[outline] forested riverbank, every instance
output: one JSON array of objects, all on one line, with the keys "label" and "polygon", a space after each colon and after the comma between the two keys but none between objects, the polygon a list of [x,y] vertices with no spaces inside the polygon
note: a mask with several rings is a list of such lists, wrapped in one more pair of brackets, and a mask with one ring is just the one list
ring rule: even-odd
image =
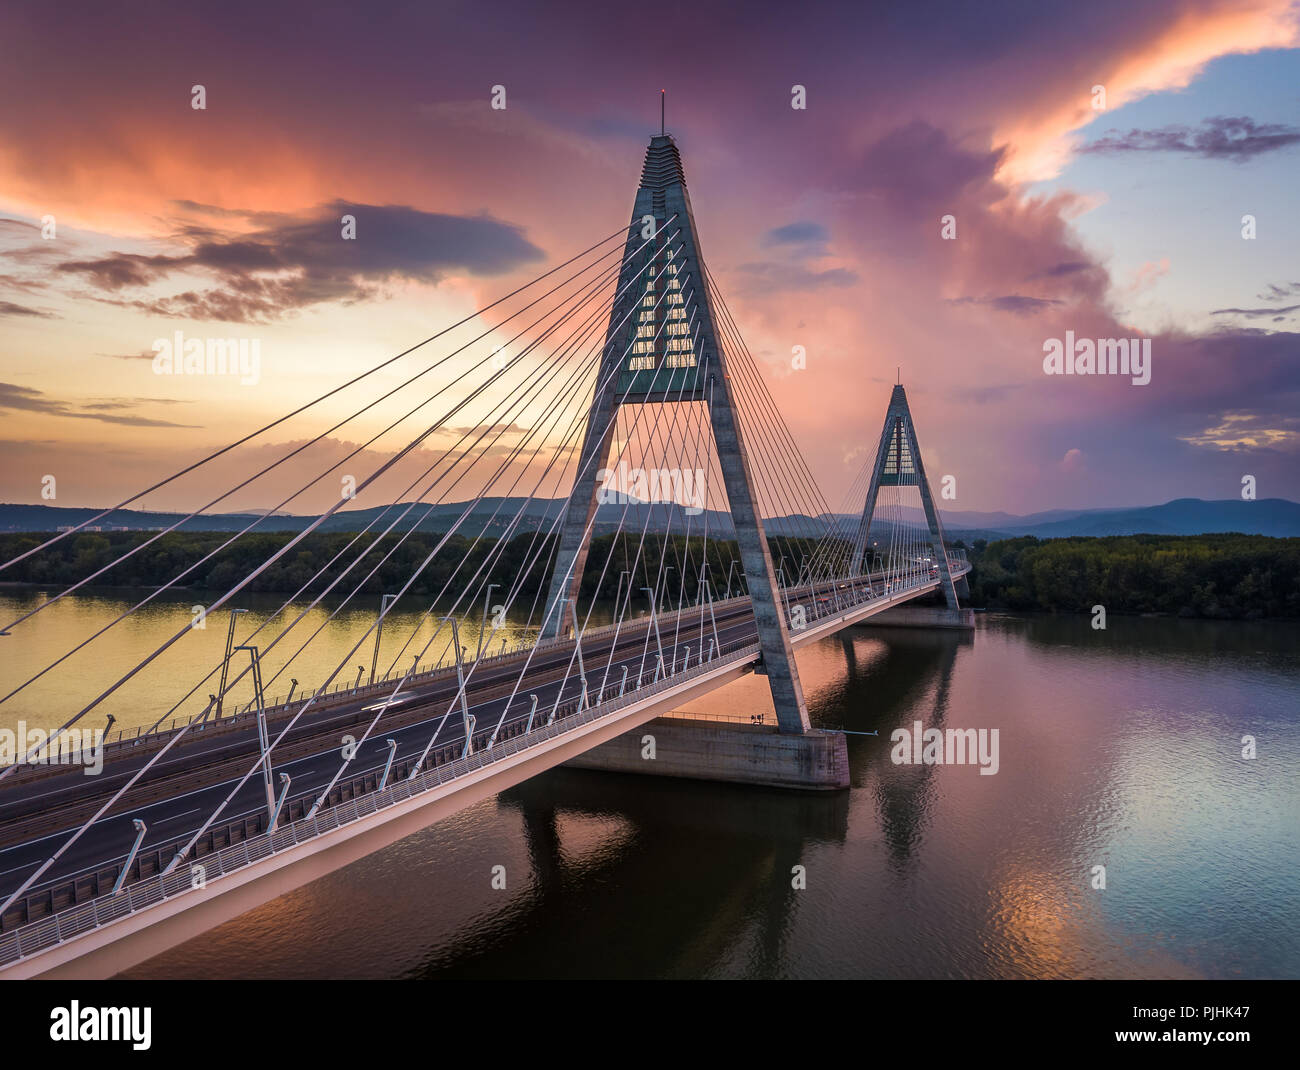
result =
[{"label": "forested riverbank", "polygon": [[[1040,540],[1032,536],[989,542],[977,539],[968,549],[973,566],[970,603],[977,607],[1087,614],[1098,604],[1111,613],[1226,619],[1300,618],[1300,539],[1233,534],[1193,536],[1141,535]],[[366,595],[395,591],[410,577],[443,537],[418,531],[404,539],[328,532],[308,535],[251,582],[247,591],[291,594],[302,588],[313,595],[335,580],[340,597],[359,583]],[[651,534],[645,540],[624,534],[594,537],[583,582],[583,596],[615,597],[622,571],[635,569],[634,587],[655,586],[662,561],[668,580],[660,585],[670,603],[676,601],[684,576],[686,597],[693,601],[699,592],[700,567],[707,559],[714,597],[723,596],[730,572],[734,591],[741,588],[735,543]],[[189,569],[177,587],[226,591],[294,539],[293,533],[248,534],[221,550],[229,532],[172,532],[107,571],[94,582],[101,586],[159,587]],[[523,533],[499,548],[495,539],[450,536],[409,589],[414,595],[431,596],[449,586],[484,580],[516,591],[516,599],[532,599],[549,568],[554,541],[539,535]],[[88,577],[156,534],[135,532],[78,533],[5,570],[0,580],[61,588]],[[776,561],[790,578],[798,575],[805,558],[816,554],[812,543],[778,537],[770,539]],[[0,560],[9,560],[50,537],[42,534],[0,534]]]},{"label": "forested riverbank", "polygon": [[1300,618],[1300,539],[1234,534],[1212,534],[1195,536],[1138,535],[1041,540],[1027,537],[990,542],[976,540],[969,552],[972,561],[971,600],[974,606],[1087,614],[1096,605],[1103,605],[1108,613],[1131,614],[1158,613],[1172,616],[1224,619]]},{"label": "forested riverbank", "polygon": [[[399,590],[437,547],[408,590],[416,596],[430,596],[488,582],[516,592],[516,601],[535,597],[543,577],[549,577],[556,539],[533,533],[518,535],[501,547],[493,537],[444,536],[420,531],[406,536],[320,532],[305,536],[243,589],[253,592],[316,594],[334,582],[333,593],[343,596],[361,583],[361,593],[375,595]],[[231,532],[172,532],[143,547],[156,532],[130,531],[74,534],[0,573],[0,581],[63,589],[120,560],[94,581],[96,586],[155,588],[176,579],[175,588],[226,591],[281,550],[297,535],[290,532],[248,533],[224,548]],[[741,588],[739,555],[733,542],[651,534],[642,541],[639,535],[603,535],[592,538],[581,592],[589,598],[599,587],[601,598],[615,598],[623,571],[635,571],[634,587],[658,586],[667,602],[677,603],[684,577],[685,596],[693,601],[699,592],[703,564],[715,598],[723,597],[730,573],[734,592]],[[769,539],[776,562],[793,578],[803,558],[815,552],[811,540]],[[0,534],[0,560],[9,560],[43,543],[49,533]]]}]

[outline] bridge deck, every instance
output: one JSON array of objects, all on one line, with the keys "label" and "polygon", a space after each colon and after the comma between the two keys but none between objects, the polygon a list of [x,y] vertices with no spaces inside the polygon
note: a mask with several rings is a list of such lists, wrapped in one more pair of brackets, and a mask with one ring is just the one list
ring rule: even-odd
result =
[{"label": "bridge deck", "polygon": [[[264,792],[259,777],[249,778],[219,827],[244,831],[198,841],[192,862],[203,864],[207,888],[249,887],[258,877],[328,850],[344,840],[365,838],[357,858],[442,816],[568,759],[753,669],[760,659],[747,599],[715,605],[720,650],[700,664],[698,606],[681,612],[682,632],[673,645],[678,615],[661,615],[658,621],[668,676],[654,680],[656,642],[650,617],[583,634],[582,654],[588,673],[590,704],[582,705],[572,638],[540,643],[527,679],[494,743],[490,740],[525,655],[512,653],[485,664],[466,691],[477,723],[468,755],[458,709],[446,713],[456,693],[454,670],[430,674],[412,690],[410,702],[388,713],[358,753],[344,787],[312,818],[301,816],[338,770],[341,732],[368,724],[379,701],[372,688],[348,695],[277,746],[275,771],[290,771],[295,789],[279,829],[266,835]],[[188,865],[164,877],[158,870],[178,845],[187,841],[257,756],[256,737],[247,717],[231,719],[156,767],[157,777],[144,777],[108,816],[0,920],[0,972],[42,972],[49,962],[74,960],[78,954],[51,954],[106,927],[135,930],[164,903],[168,917],[213,899],[206,889],[194,889]],[[25,838],[0,851],[0,890],[14,887],[61,842],[57,834],[80,823],[147,758],[142,748],[115,754],[100,778],[31,776],[0,795],[0,827],[26,830]],[[937,588],[940,580],[926,572],[884,591],[880,578],[789,591],[791,608],[802,605],[807,624],[790,632],[796,648]],[[128,816],[146,819],[151,834],[120,896],[101,894],[115,878],[135,836]],[[375,790],[388,755],[387,738],[399,741],[394,772],[383,792]],[[442,721],[439,743],[413,780],[408,771]],[[703,634],[706,650],[714,631],[706,609]],[[527,725],[532,693],[538,696],[537,716]],[[624,665],[629,669],[628,691],[618,696]],[[324,873],[317,862],[297,884]],[[246,896],[230,898],[223,911],[250,900]],[[954,579],[969,570],[965,563],[954,561]]]}]

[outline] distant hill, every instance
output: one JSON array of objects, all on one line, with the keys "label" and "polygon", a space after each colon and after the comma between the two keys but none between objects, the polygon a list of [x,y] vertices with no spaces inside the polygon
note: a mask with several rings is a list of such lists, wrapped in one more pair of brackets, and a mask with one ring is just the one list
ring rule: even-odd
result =
[{"label": "distant hill", "polygon": [[[323,532],[358,531],[377,520],[375,531],[396,523],[396,530],[406,530],[418,520],[418,531],[445,532],[465,513],[466,502],[437,505],[403,503],[398,506],[340,510],[316,529]],[[47,532],[73,527],[97,516],[103,510],[0,503],[0,532]],[[471,537],[482,534],[503,535],[524,504],[523,498],[486,498],[475,504],[456,532]],[[182,520],[185,514],[122,510],[89,526],[88,531],[157,530],[168,528]],[[626,526],[659,532],[665,530],[672,519],[674,530],[685,531],[686,521],[678,507],[675,517],[667,504],[635,503],[626,508]],[[222,513],[199,516],[182,524],[182,531],[240,531],[259,519],[256,513]],[[565,502],[550,499],[530,501],[512,533],[530,533],[541,527],[552,528]],[[261,532],[299,532],[308,526],[317,516],[278,513],[261,521],[254,530]],[[692,534],[702,531],[707,522],[709,533],[733,534],[731,515],[711,509],[688,518]],[[772,534],[809,533],[817,522],[801,515],[774,519],[768,526]],[[594,530],[599,535],[615,530],[625,517],[624,505],[600,505]]]},{"label": "distant hill", "polygon": [[1007,514],[943,513],[945,528],[955,531],[962,529],[987,529],[1002,535],[1032,535],[1041,538],[1143,534],[1193,535],[1231,532],[1282,537],[1300,537],[1300,503],[1278,498],[1245,501],[1237,499],[1210,501],[1184,497],[1160,505],[1132,508],[1083,510],[1072,512],[1059,510],[1003,519]]},{"label": "distant hill", "polygon": [[[1233,532],[1281,537],[1300,537],[1300,503],[1274,498],[1254,501],[1179,499],[1160,505],[1121,509],[1053,510],[1021,516],[1000,512],[942,511],[945,528],[951,539],[998,538],[1031,535],[1042,538],[1139,534],[1190,535]],[[0,503],[0,532],[52,531],[77,525],[97,515],[98,509]],[[468,536],[503,534],[524,500],[519,498],[490,498],[478,502],[458,531]],[[102,530],[158,530],[179,522],[183,514],[123,510],[94,525]],[[238,531],[258,519],[254,513],[227,513],[200,516],[184,524],[185,531]],[[770,534],[807,533],[831,518],[850,531],[854,517],[837,515],[813,520],[804,516],[786,516],[765,521]],[[627,509],[627,525],[659,532],[667,528],[670,509],[665,504],[638,504]],[[358,531],[385,511],[382,507],[341,510],[320,526],[323,531]],[[515,534],[552,526],[564,503],[558,500],[531,501]],[[445,531],[463,514],[466,502],[435,506],[418,526],[421,531]],[[690,518],[691,532],[701,532],[706,522],[710,533],[725,536],[733,532],[729,514],[713,511]],[[255,531],[301,531],[316,517],[278,514],[260,522]],[[604,505],[597,511],[596,533],[613,531],[623,514],[623,505]],[[428,505],[415,505],[399,524],[402,531],[429,509]],[[390,510],[378,524],[380,531],[405,511],[406,503]],[[920,509],[902,511],[903,521],[919,526],[924,522]],[[678,509],[673,529],[682,531],[686,525]]]}]

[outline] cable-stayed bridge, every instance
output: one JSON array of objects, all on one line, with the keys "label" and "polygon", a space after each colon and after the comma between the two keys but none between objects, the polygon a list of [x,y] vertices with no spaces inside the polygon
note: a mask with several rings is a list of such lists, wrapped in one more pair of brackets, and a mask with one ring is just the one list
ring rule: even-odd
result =
[{"label": "cable-stayed bridge", "polygon": [[[751,671],[767,676],[775,717],[671,725],[677,752],[643,761],[637,771],[819,790],[847,787],[844,735],[811,728],[794,649],[932,592],[941,593],[955,623],[968,563],[946,547],[904,388],[894,387],[877,444],[838,513],[825,501],[702,257],[679,151],[666,133],[649,145],[630,224],[483,309],[118,504],[0,565],[0,575],[162,489],[198,484],[246,454],[255,456],[219,495],[2,626],[13,637],[52,605],[99,581],[228,499],[260,491],[271,504],[210,551],[178,563],[167,581],[45,665],[25,666],[0,703],[18,710],[38,686],[105,648],[103,639],[168,591],[205,576],[282,511],[341,483],[338,501],[247,568],[228,570],[198,620],[228,620],[220,650],[206,627],[185,626],[114,673],[116,680],[20,748],[16,763],[0,768],[0,976],[109,975],[561,762],[627,769],[633,730]],[[374,620],[325,677],[301,688],[291,672],[331,637],[331,623],[379,585],[383,596]],[[103,744],[100,775],[49,760],[137,704],[159,708],[162,716]],[[276,611],[257,619],[239,601],[291,561],[302,580]],[[384,505],[321,564],[310,537],[350,507]],[[180,643],[211,650],[210,671],[190,680],[168,670]],[[429,543],[409,540],[431,511],[464,506]],[[537,504],[561,496],[568,507],[540,526],[525,523]],[[499,503],[473,536],[458,531],[486,498]],[[342,433],[357,444],[341,460],[329,447]],[[612,507],[619,519],[613,534],[593,535]],[[511,645],[495,636],[509,619],[520,637]],[[795,517],[774,537],[764,519]],[[697,739],[707,762],[681,759]],[[918,504],[927,524],[907,522]]]}]

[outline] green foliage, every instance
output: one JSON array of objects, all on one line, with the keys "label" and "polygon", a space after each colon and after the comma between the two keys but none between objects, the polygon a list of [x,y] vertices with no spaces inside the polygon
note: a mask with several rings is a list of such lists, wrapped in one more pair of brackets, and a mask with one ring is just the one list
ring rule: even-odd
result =
[{"label": "green foliage", "polygon": [[970,555],[974,568],[969,580],[973,605],[1088,614],[1094,605],[1104,605],[1108,613],[1133,614],[1145,613],[1227,619],[1300,618],[1300,539],[1234,534],[1212,534],[1196,536],[1139,535],[1042,540],[1029,536],[974,545]]},{"label": "green foliage", "polygon": [[[143,547],[94,581],[96,586],[156,587],[184,573],[172,589],[225,591],[284,549],[294,536],[290,533],[251,533],[222,548],[230,532],[171,532],[145,547],[154,532],[79,533],[9,568],[0,580],[60,588],[76,583],[137,547]],[[364,580],[363,593],[396,592],[437,547],[436,552],[409,590],[415,595],[434,596],[449,582],[452,593],[485,581],[480,568],[498,543],[494,538],[448,537],[426,532],[413,533],[400,543],[397,535],[385,536],[312,532],[269,564],[244,590],[314,597],[332,584],[331,594],[343,596]],[[723,597],[732,560],[733,593],[742,589],[740,560],[735,542],[650,534],[644,540],[633,583],[635,600],[645,598],[638,588],[655,585],[662,557],[667,576],[659,582],[662,597],[675,604],[685,575],[685,597],[693,601],[699,592],[700,566],[707,560],[714,598]],[[485,580],[508,590],[518,582],[517,604],[529,604],[549,577],[555,540],[531,534],[516,535],[502,550]],[[637,560],[641,533],[593,537],[581,590],[586,599],[599,589],[601,598],[613,599],[619,589],[620,573]],[[49,537],[0,533],[0,560],[8,560]],[[793,578],[797,570],[795,549],[808,554],[812,547],[772,539],[774,554],[789,553],[788,567]],[[313,582],[312,575],[324,566],[324,574]],[[360,564],[346,567],[364,551]]]},{"label": "green foliage", "polygon": [[[973,605],[1086,614],[1099,603],[1110,613],[1248,619],[1267,617],[1300,618],[1300,540],[1233,534],[1195,536],[1146,535],[1040,540],[1031,536],[986,543],[978,539],[968,552],[974,566],[970,581]],[[378,567],[361,588],[369,595],[396,591],[445,537],[417,531],[398,546],[398,537],[315,532],[279,556],[246,590],[314,596],[333,582],[332,594],[343,596]],[[186,571],[177,587],[224,591],[283,549],[293,536],[287,533],[248,534],[221,550],[229,532],[173,532],[144,548],[97,579],[95,584],[152,588]],[[667,573],[660,592],[675,604],[685,575],[685,597],[694,602],[706,553],[715,599],[723,596],[732,560],[733,592],[742,590],[736,544],[696,537],[648,535],[632,582],[634,605],[660,573],[660,554]],[[153,536],[150,531],[77,534],[11,567],[0,579],[60,588],[79,581]],[[451,535],[412,585],[411,593],[426,597],[483,581],[479,569],[497,542]],[[520,586],[516,605],[530,603],[549,576],[553,541],[529,534],[516,536],[503,549],[486,582]],[[583,597],[615,598],[621,574],[637,557],[639,532],[593,538],[581,589]],[[774,561],[792,582],[812,548],[798,539],[770,538]],[[0,535],[0,560],[7,560],[37,545],[44,537],[25,533]],[[363,560],[344,574],[345,567],[365,548]],[[311,582],[314,571],[328,564],[324,577]]]}]

